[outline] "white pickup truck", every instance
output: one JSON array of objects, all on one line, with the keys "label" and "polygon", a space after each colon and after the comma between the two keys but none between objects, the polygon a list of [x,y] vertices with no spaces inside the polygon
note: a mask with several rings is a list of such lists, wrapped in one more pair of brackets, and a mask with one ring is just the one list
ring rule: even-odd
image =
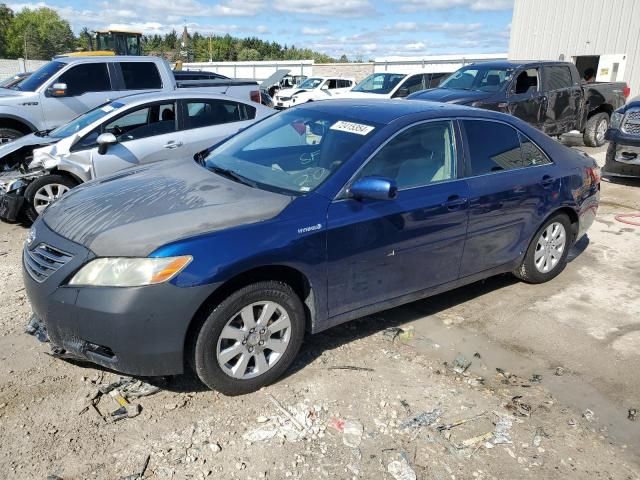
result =
[{"label": "white pickup truck", "polygon": [[279,90],[274,99],[275,108],[280,110],[311,101],[316,101],[330,99],[337,95],[347,92],[356,84],[354,78],[328,77],[312,77],[307,79],[298,86],[291,88]]},{"label": "white pickup truck", "polygon": [[57,58],[41,67],[26,79],[10,89],[0,88],[0,144],[9,142],[21,136],[34,132],[51,130],[110,100],[136,93],[154,91],[171,91],[184,88],[192,88],[209,93],[220,93],[243,100],[252,100],[260,104],[260,94],[257,82],[225,79],[215,80],[177,81],[169,64],[161,58],[148,56],[90,56],[84,57],[65,57]]}]

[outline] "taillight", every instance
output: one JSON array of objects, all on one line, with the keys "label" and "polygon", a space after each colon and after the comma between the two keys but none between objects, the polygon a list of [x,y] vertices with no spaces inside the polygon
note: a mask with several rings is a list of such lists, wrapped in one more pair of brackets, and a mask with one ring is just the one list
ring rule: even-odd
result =
[{"label": "taillight", "polygon": [[250,100],[255,102],[257,103],[261,103],[261,94],[259,90],[254,90],[250,92]]},{"label": "taillight", "polygon": [[623,89],[623,95],[625,98],[625,99],[629,97],[630,95],[630,88],[629,86],[625,86]]}]

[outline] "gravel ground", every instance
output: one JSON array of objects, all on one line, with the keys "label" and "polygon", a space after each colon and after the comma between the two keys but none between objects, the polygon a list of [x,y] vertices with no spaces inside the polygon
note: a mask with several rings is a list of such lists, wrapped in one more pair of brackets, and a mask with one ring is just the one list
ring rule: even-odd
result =
[{"label": "gravel ground", "polygon": [[[538,478],[640,479],[640,422],[626,419],[639,385],[638,337],[627,327],[638,319],[637,286],[638,264],[632,262],[640,244],[640,228],[623,231],[612,216],[619,208],[638,208],[637,185],[604,184],[603,213],[587,245],[579,245],[567,270],[549,285],[532,288],[503,276],[443,295],[358,320],[307,339],[296,364],[285,379],[254,394],[230,398],[207,390],[191,375],[147,381],[162,388],[155,394],[130,401],[141,408],[139,415],[114,422],[105,421],[119,406],[109,393],[99,397],[99,389],[121,378],[117,374],[50,356],[48,347],[23,333],[30,309],[21,284],[20,253],[27,229],[19,225],[0,225],[0,473],[11,479],[229,478],[442,479]],[[596,290],[615,280],[615,291],[624,291],[604,315],[594,301],[574,313],[582,290]],[[566,308],[546,310],[544,299],[563,292],[553,303]],[[614,269],[610,276],[593,276],[593,270]],[[606,380],[607,362],[614,362],[616,370]],[[546,319],[556,320],[532,327],[530,321]],[[563,334],[554,351],[551,337]],[[588,375],[588,368],[600,368],[601,375]],[[597,398],[589,409],[587,395]],[[607,381],[607,388],[594,388]]]}]

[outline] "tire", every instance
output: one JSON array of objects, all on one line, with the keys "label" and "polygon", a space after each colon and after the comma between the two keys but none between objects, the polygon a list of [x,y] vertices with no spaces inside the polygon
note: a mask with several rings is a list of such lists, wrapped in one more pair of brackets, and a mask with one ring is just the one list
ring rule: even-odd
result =
[{"label": "tire", "polygon": [[[213,309],[204,321],[193,344],[193,365],[196,374],[205,385],[226,395],[238,395],[253,392],[275,381],[288,369],[298,352],[303,340],[305,328],[305,312],[302,302],[289,285],[275,281],[265,281],[249,285],[236,291]],[[259,322],[268,305],[274,311],[263,325],[256,323],[254,332],[250,322],[245,322],[244,316]],[[269,327],[280,327],[287,324],[287,318],[290,326],[271,333]],[[269,345],[283,350],[279,353],[269,349]],[[264,368],[264,372],[260,373],[260,368]]]},{"label": "tire", "polygon": [[11,142],[12,141],[25,135],[20,131],[14,129],[8,128],[0,128],[0,145]]},{"label": "tire", "polygon": [[[524,258],[520,266],[513,272],[516,277],[528,283],[536,284],[550,281],[562,272],[566,266],[568,253],[573,244],[574,236],[571,223],[567,215],[563,213],[558,213],[550,217],[535,234],[528,248]],[[564,230],[564,242],[560,255],[553,256],[553,252],[558,253],[558,249],[555,249],[551,246],[544,244],[548,235],[555,225],[560,225]],[[545,249],[546,247],[550,254],[547,258],[543,253],[542,261],[536,265],[536,258],[539,252]]]},{"label": "tire", "polygon": [[[25,214],[30,221],[35,221],[41,212],[50,204],[71,188],[75,187],[78,183],[73,179],[67,176],[55,174],[51,174],[37,178],[26,187],[25,194]],[[41,197],[36,198],[37,195],[47,195],[51,198],[50,202],[45,204],[45,200]]]},{"label": "tire", "polygon": [[605,144],[604,134],[608,128],[610,118],[607,113],[599,113],[594,115],[588,119],[583,136],[583,140],[586,146],[593,147],[599,147]]}]

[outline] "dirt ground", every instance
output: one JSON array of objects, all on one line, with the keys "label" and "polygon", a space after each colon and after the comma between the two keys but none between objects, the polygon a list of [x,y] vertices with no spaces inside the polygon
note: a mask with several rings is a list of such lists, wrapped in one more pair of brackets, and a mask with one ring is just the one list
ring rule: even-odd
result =
[{"label": "dirt ground", "polygon": [[[140,415],[115,422],[105,421],[119,406],[109,393],[91,403],[99,389],[121,378],[87,364],[76,364],[50,356],[48,347],[23,333],[30,309],[22,287],[19,254],[28,229],[19,225],[0,225],[0,475],[13,479],[174,479],[207,478],[254,479],[510,479],[515,478],[640,479],[640,418],[634,421],[633,410],[640,406],[640,228],[618,222],[615,215],[640,211],[640,182],[603,183],[599,218],[587,237],[573,249],[567,269],[555,281],[539,286],[524,285],[505,275],[346,324],[308,339],[288,376],[274,385],[250,395],[230,398],[207,390],[191,376],[149,380],[162,390],[131,402],[141,407]],[[585,149],[602,163],[604,150]]]}]

